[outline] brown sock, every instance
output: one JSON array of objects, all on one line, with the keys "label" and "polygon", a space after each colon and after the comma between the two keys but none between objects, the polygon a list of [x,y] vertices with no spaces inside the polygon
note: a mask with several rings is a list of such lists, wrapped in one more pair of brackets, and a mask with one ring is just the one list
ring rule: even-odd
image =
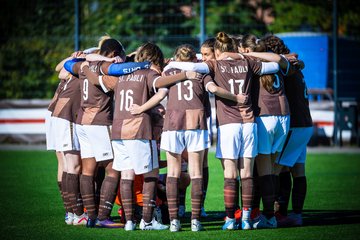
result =
[{"label": "brown sock", "polygon": [[62,188],[64,199],[64,204],[66,209],[66,213],[67,212],[73,213],[73,209],[69,200],[68,192],[67,187],[67,173],[65,172],[63,172],[62,177]]},{"label": "brown sock", "polygon": [[105,168],[102,166],[98,166],[96,170],[96,175],[94,176],[95,188],[95,196],[94,194],[95,200],[95,204],[97,209],[99,209],[100,199],[102,185],[105,177]]},{"label": "brown sock", "polygon": [[245,208],[252,208],[253,194],[254,190],[253,183],[253,178],[251,177],[247,177],[249,178],[243,178],[241,179],[242,193],[242,207]]},{"label": "brown sock", "polygon": [[59,190],[62,200],[65,210],[66,208],[64,195],[62,189],[62,182],[60,181],[56,182],[58,183],[58,186]]},{"label": "brown sock", "polygon": [[170,217],[170,221],[174,220],[175,219],[179,219],[178,215],[178,211],[179,205],[178,206],[179,198],[178,200],[179,192],[179,178],[171,177],[167,177],[166,184],[166,192],[168,204],[168,208]]},{"label": "brown sock", "polygon": [[134,191],[134,180],[122,179],[120,181],[120,189],[122,205],[125,213],[125,217],[127,221],[132,220],[130,221],[134,221],[134,195],[133,197]]},{"label": "brown sock", "polygon": [[155,206],[156,200],[156,186],[158,179],[154,177],[148,177],[144,179],[143,190],[143,217],[144,221],[148,223],[151,222],[153,214],[153,210]]},{"label": "brown sock", "polygon": [[201,207],[201,203],[203,198],[203,179],[201,178],[195,178],[191,180],[192,184],[191,193],[191,200],[192,212],[191,219],[195,219],[199,220],[200,218]]},{"label": "brown sock", "polygon": [[93,176],[81,175],[80,178],[80,189],[83,201],[83,203],[87,210],[88,217],[93,220],[97,219],[97,214],[96,210],[94,194],[95,189],[94,188],[94,180]]},{"label": "brown sock", "polygon": [[114,201],[115,201],[119,180],[120,179],[107,176],[106,176],[102,184],[100,198],[99,210],[98,215],[98,219],[101,221],[106,219],[110,217],[113,206]]},{"label": "brown sock", "polygon": [[262,212],[268,219],[274,216],[274,207],[275,195],[275,191],[273,181],[273,176],[271,175],[260,176],[259,179],[260,191],[263,203],[263,210]]},{"label": "brown sock", "polygon": [[231,218],[235,218],[235,207],[234,209],[236,196],[237,193],[236,188],[237,184],[236,183],[237,179],[224,178],[224,196],[225,210],[227,217]]},{"label": "brown sock", "polygon": [[75,214],[79,216],[83,214],[83,207],[84,209],[83,203],[80,192],[79,178],[79,174],[72,174],[68,173],[67,176],[67,187],[69,199],[70,202],[73,210]]},{"label": "brown sock", "polygon": [[210,168],[206,167],[204,168],[203,169],[203,195],[201,205],[203,207],[205,202],[207,190],[208,189],[209,173],[209,169]]},{"label": "brown sock", "polygon": [[307,190],[307,184],[306,177],[304,176],[302,177],[297,177],[293,178],[292,200],[292,206],[294,213],[299,214],[303,213],[302,212],[305,199]]},{"label": "brown sock", "polygon": [[279,212],[284,216],[286,216],[288,212],[287,213],[289,201],[290,197],[292,184],[291,175],[289,171],[287,172],[283,172],[279,174],[280,190],[278,199],[279,205]]}]

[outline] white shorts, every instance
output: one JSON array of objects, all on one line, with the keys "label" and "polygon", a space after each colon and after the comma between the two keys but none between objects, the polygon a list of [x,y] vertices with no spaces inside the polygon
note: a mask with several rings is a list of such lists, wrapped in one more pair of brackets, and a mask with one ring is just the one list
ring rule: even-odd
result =
[{"label": "white shorts", "polygon": [[55,138],[56,134],[57,134],[56,129],[54,122],[54,117],[50,116],[52,115],[52,112],[48,110],[45,116],[45,124],[46,142],[46,149],[49,150],[56,150]]},{"label": "white shorts", "polygon": [[97,162],[107,160],[113,159],[113,152],[111,144],[110,133],[110,126],[92,125],[82,125],[76,124],[76,129],[80,144],[81,149],[80,154],[81,152],[81,158],[88,158],[95,157]]},{"label": "white shorts", "polygon": [[150,172],[154,169],[159,168],[159,162],[158,158],[156,142],[155,140],[150,140],[137,139],[133,140],[113,140],[112,143],[113,148],[115,157],[113,163],[113,169],[119,171],[130,170],[134,170],[135,174],[138,175]]},{"label": "white shorts", "polygon": [[234,159],[236,160],[243,157],[250,158],[254,158],[257,154],[257,130],[256,123],[233,123],[229,124],[218,126],[216,154],[216,157],[222,159]]},{"label": "white shorts", "polygon": [[256,117],[257,126],[258,132],[258,154],[270,154],[278,152],[281,152],[288,132],[289,131],[290,119],[289,115],[284,116],[266,116]]},{"label": "white shorts", "polygon": [[291,128],[286,139],[283,149],[276,160],[277,164],[285,166],[292,167],[297,163],[305,163],[306,155],[307,144],[309,141],[313,133],[313,127],[305,127],[303,128]]},{"label": "white shorts", "polygon": [[64,151],[62,152],[74,150],[79,151],[80,151],[80,146],[78,138],[76,131],[76,124],[69,121],[65,119],[54,117],[53,122],[56,128],[57,133],[55,138],[56,150],[57,151]]},{"label": "white shorts", "polygon": [[165,131],[162,133],[161,140],[160,148],[166,151],[178,154],[181,154],[186,147],[188,152],[198,152],[210,147],[210,140],[208,130],[178,130],[176,131]]}]

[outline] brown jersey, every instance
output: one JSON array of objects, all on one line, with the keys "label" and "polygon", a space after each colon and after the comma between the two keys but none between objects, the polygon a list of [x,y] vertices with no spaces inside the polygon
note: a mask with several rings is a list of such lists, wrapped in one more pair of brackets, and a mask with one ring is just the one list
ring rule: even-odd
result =
[{"label": "brown jersey", "polygon": [[58,85],[56,90],[55,91],[54,95],[50,103],[49,102],[48,110],[51,112],[53,112],[55,108],[58,98],[59,94],[62,90],[66,82],[66,79],[60,79],[60,81]]},{"label": "brown jersey", "polygon": [[309,127],[313,125],[309,107],[309,103],[308,99],[306,83],[304,80],[304,76],[300,70],[297,70],[294,74],[288,75],[285,79],[285,89],[287,97],[289,102],[290,112],[290,127]]},{"label": "brown jersey", "polygon": [[[203,81],[188,79],[177,83],[169,87],[168,98],[166,110],[164,126],[163,131],[186,130],[191,130],[200,129],[204,130],[207,129],[205,103],[208,96],[205,90],[204,86]],[[168,76],[169,75],[175,75],[182,71],[178,69],[170,69],[163,73]]]},{"label": "brown jersey", "polygon": [[81,95],[80,88],[80,80],[74,76],[71,76],[66,82],[64,86],[62,91],[60,92],[58,100],[53,113],[53,116],[56,117],[65,119],[71,122],[75,122],[77,117],[77,114],[79,110],[80,106]]},{"label": "brown jersey", "polygon": [[[80,83],[81,99],[80,106],[76,123],[83,125],[111,125],[113,117],[113,109],[112,105],[113,99],[113,92],[109,92],[105,93],[100,86],[96,86],[90,83],[86,76],[82,71],[79,74]],[[102,73],[100,67],[103,62],[97,61],[89,63],[89,69],[93,72],[99,76],[103,74]],[[79,68],[73,71],[78,73],[81,63],[76,63],[73,68]]]},{"label": "brown jersey", "polygon": [[139,70],[131,74],[125,75],[119,77],[107,76],[103,76],[102,81],[106,88],[114,90],[114,97],[115,101],[114,118],[112,128],[112,139],[153,139],[152,132],[152,124],[150,114],[151,110],[138,115],[133,115],[128,111],[132,104],[142,105],[150,99],[155,93],[153,87],[153,83],[156,78],[160,77],[160,74],[151,69],[142,69],[144,70]]},{"label": "brown jersey", "polygon": [[[283,73],[282,75],[280,71],[274,74],[268,75],[264,75],[258,78],[254,79],[253,84],[252,99],[254,112],[255,116],[262,116],[267,115],[280,116],[289,115],[290,111],[288,101],[285,94],[284,82],[284,78]],[[270,78],[272,83],[270,87],[265,88],[261,81],[261,78]]]},{"label": "brown jersey", "polygon": [[[215,83],[220,87],[234,94],[242,93],[243,94],[250,95],[252,86],[251,82],[253,77],[260,74],[261,70],[261,62],[256,62],[250,59],[243,59],[239,60],[224,60],[214,61],[216,60],[207,61],[210,71]],[[233,123],[250,123],[254,122],[254,118],[251,100],[250,100],[245,104],[238,106],[236,102],[215,96],[216,106],[216,112],[218,124],[221,125]]]}]

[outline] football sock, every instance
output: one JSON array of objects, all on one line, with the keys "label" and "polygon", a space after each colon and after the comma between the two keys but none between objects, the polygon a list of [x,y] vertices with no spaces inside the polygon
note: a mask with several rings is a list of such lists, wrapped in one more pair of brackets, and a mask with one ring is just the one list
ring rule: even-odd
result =
[{"label": "football sock", "polygon": [[268,219],[274,216],[274,204],[275,196],[273,180],[273,175],[266,175],[264,176],[260,176],[259,179],[260,191],[263,204],[263,210],[262,212]]},{"label": "football sock", "polygon": [[173,219],[178,219],[178,198],[179,194],[178,190],[179,182],[179,178],[171,177],[167,177],[166,184],[166,191],[168,204],[168,208],[170,217],[170,221],[175,220]]},{"label": "football sock", "polygon": [[242,193],[242,207],[245,208],[249,209],[252,207],[253,197],[253,188],[254,190],[253,183],[253,178],[251,177],[247,177],[249,178],[243,178],[241,179]]},{"label": "football sock", "polygon": [[203,207],[205,202],[207,190],[208,189],[209,175],[209,169],[208,167],[204,167],[203,170],[203,195],[201,203],[202,208]]},{"label": "football sock", "polygon": [[96,175],[94,176],[95,186],[95,190],[94,194],[96,207],[97,209],[99,207],[100,199],[101,190],[103,181],[104,181],[105,175],[105,167],[101,166],[98,166],[96,170]]},{"label": "football sock", "polygon": [[120,189],[122,205],[125,213],[125,217],[127,221],[131,220],[132,222],[134,219],[134,199],[133,194],[134,180],[122,179],[120,181]]},{"label": "football sock", "polygon": [[195,178],[190,181],[192,181],[191,194],[191,200],[192,212],[191,219],[195,219],[199,220],[200,218],[201,207],[201,203],[203,198],[203,179],[201,178]]},{"label": "football sock", "polygon": [[305,199],[307,190],[307,184],[306,177],[304,176],[302,177],[297,177],[293,178],[292,200],[292,206],[294,213],[299,214],[303,213],[302,212]]},{"label": "football sock", "polygon": [[87,210],[88,217],[93,220],[97,219],[97,214],[96,210],[94,194],[94,178],[93,176],[81,175],[80,178],[80,189],[83,200],[83,203]]},{"label": "football sock", "polygon": [[62,188],[64,199],[64,204],[66,209],[66,213],[67,212],[73,213],[73,208],[72,210],[71,203],[70,204],[69,199],[67,187],[67,173],[65,172],[63,172],[62,177]]},{"label": "football sock", "polygon": [[237,183],[237,179],[224,178],[224,196],[225,210],[227,217],[231,218],[235,218],[235,210],[234,205],[235,207],[235,201],[237,192],[236,189]]},{"label": "football sock", "polygon": [[289,171],[285,172],[283,172],[279,174],[280,190],[278,198],[279,206],[279,211],[281,215],[285,216],[287,215],[288,207],[291,191],[292,184],[291,175]]},{"label": "football sock", "polygon": [[64,207],[66,209],[65,201],[64,196],[62,189],[62,182],[60,181],[56,182],[58,183],[59,192],[60,192]]},{"label": "football sock", "polygon": [[84,210],[83,203],[80,192],[79,178],[79,174],[72,174],[68,173],[67,176],[67,187],[69,199],[72,208],[74,213],[79,216],[83,214]]},{"label": "football sock", "polygon": [[102,184],[100,196],[100,202],[99,206],[98,219],[101,221],[106,219],[109,218],[111,213],[116,196],[119,179],[117,178],[106,176]]},{"label": "football sock", "polygon": [[156,200],[156,186],[158,179],[159,178],[153,177],[146,177],[145,179],[144,177],[143,192],[143,220],[148,223],[152,221],[153,211],[155,206]]}]

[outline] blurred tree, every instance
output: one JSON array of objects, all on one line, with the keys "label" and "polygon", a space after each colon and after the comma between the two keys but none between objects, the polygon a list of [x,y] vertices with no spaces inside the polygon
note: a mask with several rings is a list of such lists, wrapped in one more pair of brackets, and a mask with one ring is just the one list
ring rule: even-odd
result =
[{"label": "blurred tree", "polygon": [[[74,1],[52,0],[4,0],[0,9],[0,99],[11,98],[50,98],[58,82],[57,75],[53,70],[57,63],[71,54],[74,48]],[[80,38],[81,42],[81,48],[95,47],[100,36],[107,34],[120,40],[124,45],[128,53],[132,52],[141,44],[148,41],[156,42],[162,49],[166,57],[170,57],[173,53],[175,47],[183,43],[189,43],[198,48],[199,42],[199,1],[195,0],[160,0],[156,1],[146,0],[131,1],[123,0],[112,1],[104,0],[80,0],[81,22]],[[253,33],[259,36],[267,32],[308,31],[331,32],[332,1],[291,0],[206,0],[206,31],[209,36],[214,36],[218,31],[223,31],[233,34]],[[350,0],[341,0],[339,4],[339,35],[354,37],[360,39],[360,5],[355,4]]]},{"label": "blurred tree", "polygon": [[1,22],[2,33],[0,49],[0,93],[1,99],[8,98],[50,98],[58,81],[57,77],[53,70],[58,61],[62,58],[65,51],[73,48],[72,40],[73,26],[68,24],[74,21],[72,19],[73,4],[68,1],[57,0],[51,1],[32,1],[11,0],[4,3],[1,9],[1,17],[8,20],[5,25],[3,19]]}]

